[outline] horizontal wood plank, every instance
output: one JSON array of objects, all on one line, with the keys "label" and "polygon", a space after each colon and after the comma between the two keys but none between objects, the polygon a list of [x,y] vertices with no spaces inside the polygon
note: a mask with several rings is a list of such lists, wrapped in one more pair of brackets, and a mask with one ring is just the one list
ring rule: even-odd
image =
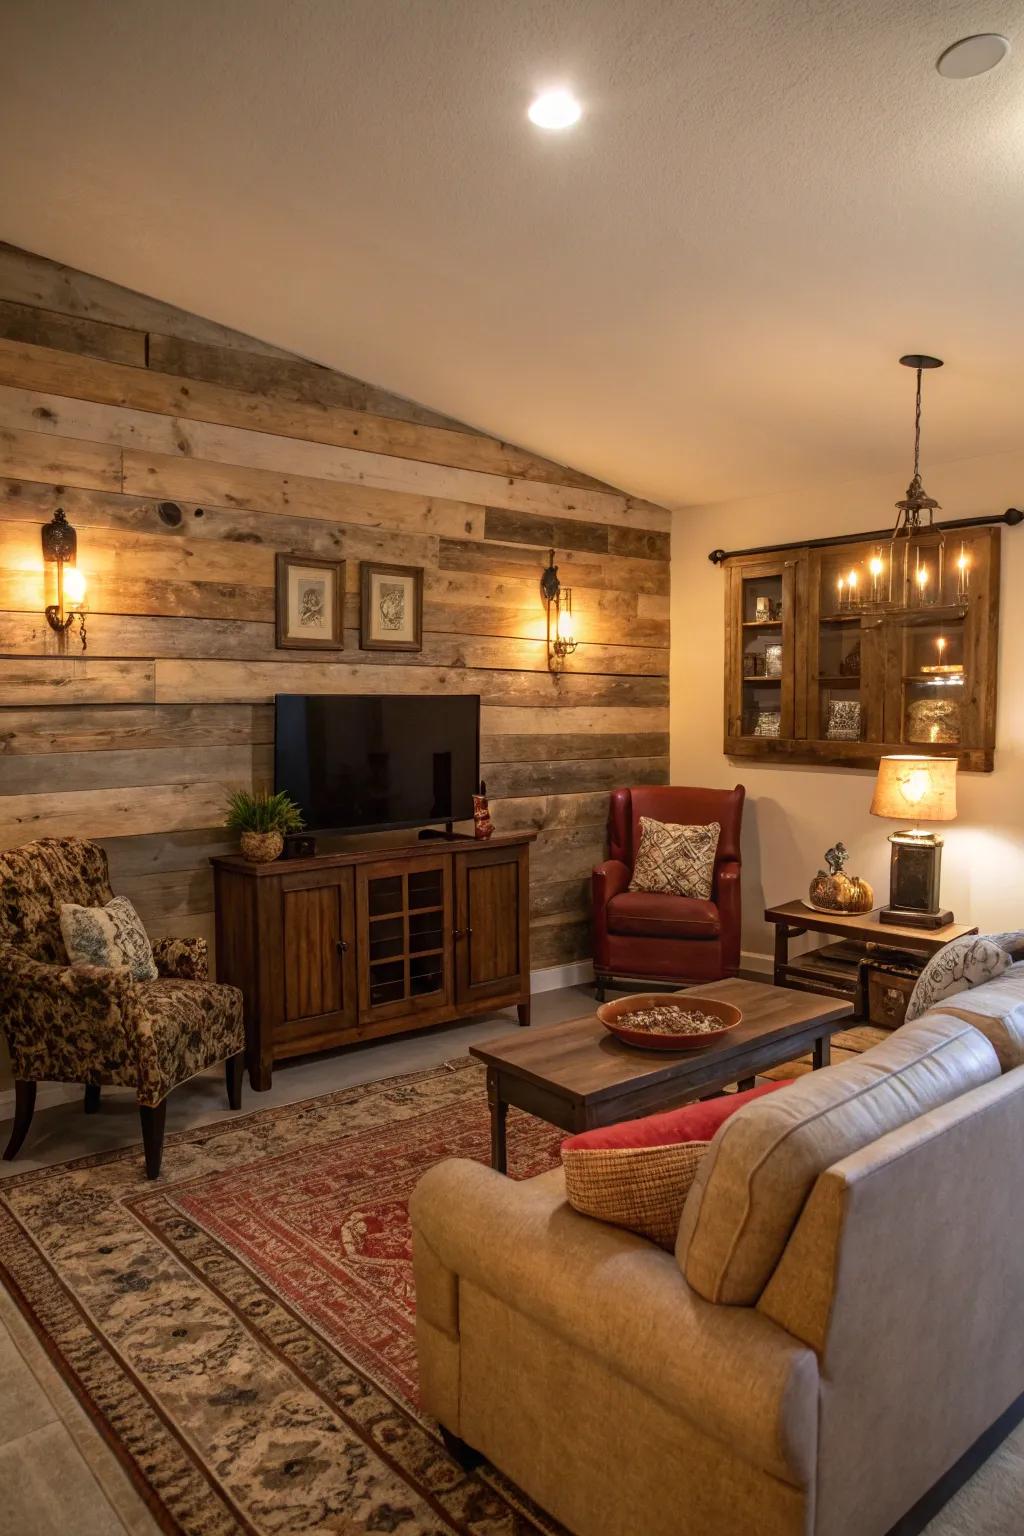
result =
[{"label": "horizontal wood plank", "polygon": [[268,746],[230,745],[194,746],[183,741],[172,747],[48,754],[0,754],[0,796],[46,795],[73,790],[96,790],[209,782],[232,783],[240,787],[269,787],[273,776],[272,749]]},{"label": "horizontal wood plank", "polygon": [[76,316],[63,315],[36,307],[0,300],[0,337],[7,341],[57,349],[117,363],[141,367],[146,366],[146,335],[140,331]]},{"label": "horizontal wood plank", "polygon": [[14,659],[0,657],[0,706],[130,703],[152,702],[155,695],[155,666],[152,662],[136,660],[91,660],[74,657],[53,658],[42,660],[24,658]]},{"label": "horizontal wood plank", "polygon": [[10,848],[40,837],[79,837],[89,839],[127,835],[131,833],[208,827],[223,817],[225,804],[229,794],[240,785],[229,779],[221,784],[210,781],[134,788],[71,791],[54,794],[15,795],[0,797],[0,846]]},{"label": "horizontal wood plank", "polygon": [[555,486],[540,482],[433,464],[265,432],[83,400],[49,391],[2,385],[0,389],[0,428],[42,430],[131,450],[272,470],[359,485],[557,516],[575,513],[582,519],[665,532],[670,528],[671,513],[623,495]]},{"label": "horizontal wood plank", "polygon": [[37,708],[7,708],[0,710],[0,756],[17,755],[81,754],[132,749],[171,749],[186,752],[199,748],[223,745],[266,746],[274,744],[273,708],[247,705],[59,705]]},{"label": "horizontal wood plank", "polygon": [[135,329],[143,334],[152,330],[253,353],[283,358],[291,355],[266,343],[115,284],[5,244],[0,244],[0,296],[21,304]]},{"label": "horizontal wood plank", "polygon": [[39,431],[0,428],[0,467],[11,480],[46,481],[46,494],[50,502],[49,517],[63,496],[66,487],[83,487],[106,491],[120,491],[122,475],[120,450],[103,444],[52,435]]}]

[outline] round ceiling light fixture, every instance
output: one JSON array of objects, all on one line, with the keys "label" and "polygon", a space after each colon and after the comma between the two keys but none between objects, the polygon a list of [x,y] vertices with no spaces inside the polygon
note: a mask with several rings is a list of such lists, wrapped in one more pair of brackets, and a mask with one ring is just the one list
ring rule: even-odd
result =
[{"label": "round ceiling light fixture", "polygon": [[949,47],[941,54],[936,64],[937,71],[947,79],[966,79],[976,77],[993,69],[1004,59],[1010,50],[1010,40],[999,34],[978,34],[960,40]]},{"label": "round ceiling light fixture", "polygon": [[582,106],[569,90],[564,88],[554,88],[546,91],[537,96],[528,109],[528,117],[533,124],[541,128],[554,131],[563,130],[577,124],[582,114]]}]

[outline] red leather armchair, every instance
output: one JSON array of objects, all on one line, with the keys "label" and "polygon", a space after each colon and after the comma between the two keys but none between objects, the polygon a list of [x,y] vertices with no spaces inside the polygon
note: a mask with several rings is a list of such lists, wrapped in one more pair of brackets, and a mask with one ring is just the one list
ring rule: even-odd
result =
[{"label": "red leather armchair", "polygon": [[[611,797],[608,826],[611,858],[595,868],[592,876],[595,986],[599,1002],[614,978],[675,982],[681,985],[733,976],[739,967],[741,911],[740,878],[740,834],[745,788],[739,784],[732,791],[670,786],[645,786],[615,790]],[[640,816],[683,825],[721,823],[710,900],[655,893],[629,891],[636,849],[640,843]]]}]

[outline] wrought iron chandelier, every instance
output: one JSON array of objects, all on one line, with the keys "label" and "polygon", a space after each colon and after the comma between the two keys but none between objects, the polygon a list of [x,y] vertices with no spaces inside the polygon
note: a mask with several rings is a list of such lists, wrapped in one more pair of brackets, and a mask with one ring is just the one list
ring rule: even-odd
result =
[{"label": "wrought iron chandelier", "polygon": [[854,565],[847,575],[840,576],[837,585],[837,608],[854,613],[900,613],[944,606],[966,607],[969,598],[970,558],[962,541],[956,563],[956,595],[947,590],[946,535],[941,525],[935,522],[934,515],[941,505],[926,493],[921,480],[920,461],[923,371],[943,367],[941,359],[921,354],[907,354],[898,361],[916,372],[914,471],[905,496],[896,503],[897,517],[888,545],[878,544],[862,566]]}]

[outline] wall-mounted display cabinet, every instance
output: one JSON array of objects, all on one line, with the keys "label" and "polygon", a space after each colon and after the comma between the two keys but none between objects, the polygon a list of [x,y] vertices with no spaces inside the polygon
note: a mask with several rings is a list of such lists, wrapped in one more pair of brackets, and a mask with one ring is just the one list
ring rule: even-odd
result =
[{"label": "wall-mounted display cabinet", "polygon": [[726,569],[725,753],[781,761],[873,766],[881,755],[915,750],[957,757],[962,770],[992,771],[995,740],[1000,528],[984,527],[913,543],[911,557],[891,568],[890,544],[868,541],[729,557]]}]

